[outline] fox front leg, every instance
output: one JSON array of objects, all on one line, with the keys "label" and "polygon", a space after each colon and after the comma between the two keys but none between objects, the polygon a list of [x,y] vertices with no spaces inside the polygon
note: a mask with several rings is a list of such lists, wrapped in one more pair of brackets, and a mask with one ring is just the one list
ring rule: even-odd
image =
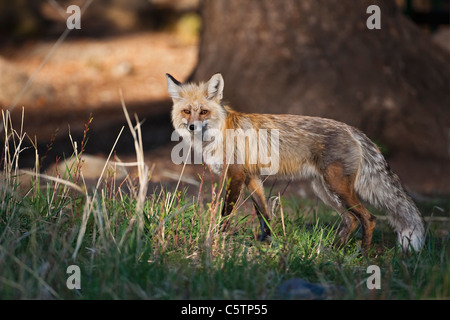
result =
[{"label": "fox front leg", "polygon": [[261,233],[258,239],[260,241],[264,241],[272,234],[268,225],[270,219],[269,212],[266,200],[264,193],[263,184],[259,177],[249,177],[246,181],[247,187],[251,195],[260,223]]},{"label": "fox front leg", "polygon": [[[230,174],[230,180],[228,184],[226,192],[224,205],[222,211],[222,217],[228,217],[234,210],[240,196],[245,179],[245,175],[236,173],[237,174]],[[227,218],[222,227],[222,231],[227,231],[231,222]]]}]

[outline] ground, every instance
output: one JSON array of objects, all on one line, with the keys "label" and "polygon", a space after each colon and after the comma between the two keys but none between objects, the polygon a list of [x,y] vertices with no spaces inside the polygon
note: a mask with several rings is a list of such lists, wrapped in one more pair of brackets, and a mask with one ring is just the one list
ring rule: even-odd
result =
[{"label": "ground", "polygon": [[[1,271],[0,297],[7,299],[267,299],[285,298],[302,291],[291,283],[305,279],[308,287],[318,283],[345,286],[345,295],[338,294],[337,298],[378,299],[448,299],[448,218],[441,216],[443,223],[434,225],[426,250],[421,254],[404,257],[395,251],[393,230],[383,231],[383,217],[378,218],[376,246],[370,262],[357,253],[359,234],[347,248],[338,250],[331,245],[338,215],[317,202],[301,199],[309,192],[298,183],[290,183],[287,191],[296,196],[283,198],[283,210],[273,218],[273,242],[260,244],[254,240],[259,231],[250,200],[246,201],[237,216],[234,235],[220,232],[220,201],[213,201],[220,180],[200,165],[175,166],[170,159],[172,145],[168,143],[171,134],[170,113],[171,103],[166,94],[165,73],[169,72],[179,79],[185,79],[196,65],[197,45],[180,41],[175,34],[145,32],[101,39],[68,39],[57,49],[34,79],[33,84],[14,109],[13,127],[20,131],[21,106],[24,106],[24,128],[33,142],[36,137],[43,172],[54,174],[56,158],[64,169],[63,156],[68,160],[74,150],[69,135],[81,150],[82,141],[87,141],[82,171],[90,186],[94,186],[118,134],[125,127],[113,154],[114,161],[136,162],[135,147],[120,103],[118,88],[122,89],[126,105],[131,117],[136,113],[142,122],[144,158],[152,175],[148,195],[142,203],[145,215],[141,226],[138,196],[121,193],[117,185],[103,187],[98,194],[91,187],[84,193],[66,189],[56,182],[48,185],[44,179],[27,189],[23,197],[16,196],[13,183],[1,189],[0,231]],[[11,102],[21,89],[12,79],[21,79],[23,85],[33,75],[52,47],[54,41],[32,42],[0,49],[1,98],[10,96]],[[382,265],[382,291],[372,292],[364,287],[367,264]],[[69,290],[66,284],[68,265],[79,265],[82,272],[82,291]],[[266,185],[268,194],[275,195],[284,191],[287,181],[269,181]],[[20,158],[24,168],[34,166],[34,148],[22,150]],[[429,205],[427,212],[440,213]],[[183,170],[179,188],[174,189]],[[12,182],[16,177],[13,171],[9,173]],[[73,175],[69,181],[80,181]],[[132,175],[136,169],[127,168]]]}]

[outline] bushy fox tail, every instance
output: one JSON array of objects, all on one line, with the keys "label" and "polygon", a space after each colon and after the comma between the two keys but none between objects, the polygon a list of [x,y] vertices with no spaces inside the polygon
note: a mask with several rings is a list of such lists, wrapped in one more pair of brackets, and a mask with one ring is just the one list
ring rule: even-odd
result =
[{"label": "bushy fox tail", "polygon": [[386,211],[388,215],[388,221],[397,233],[399,242],[405,251],[412,248],[416,251],[420,250],[424,243],[425,237],[425,231],[423,219],[417,207],[404,189],[398,176],[392,172],[386,161],[375,144],[360,131],[355,130],[354,135],[361,148],[361,160],[357,177],[355,183],[355,190],[362,199],[377,207]]}]

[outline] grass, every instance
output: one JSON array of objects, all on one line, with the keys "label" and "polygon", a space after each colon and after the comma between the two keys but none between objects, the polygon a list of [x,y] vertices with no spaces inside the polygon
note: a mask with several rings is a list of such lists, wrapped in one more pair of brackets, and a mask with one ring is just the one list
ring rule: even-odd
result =
[{"label": "grass", "polygon": [[[209,185],[202,179],[199,190],[193,190],[196,196],[190,196],[186,189],[178,185],[173,191],[161,188],[152,192],[147,189],[147,183],[151,178],[151,172],[143,161],[142,142],[138,118],[133,125],[124,107],[128,125],[135,139],[137,175],[118,182],[114,178],[114,172],[105,170],[95,187],[90,187],[85,183],[82,170],[83,146],[73,142],[74,154],[80,162],[66,165],[66,171],[53,178],[39,174],[38,160],[33,171],[23,171],[17,165],[26,137],[22,129],[14,131],[8,114],[3,114],[5,133],[0,189],[0,299],[280,299],[279,287],[288,279],[301,278],[310,282],[337,286],[342,289],[325,297],[332,299],[450,299],[449,238],[436,236],[431,227],[425,247],[420,253],[407,255],[401,253],[392,240],[393,231],[377,227],[375,238],[376,247],[367,258],[359,252],[357,234],[345,248],[334,248],[333,242],[339,226],[339,217],[330,209],[313,201],[290,197],[282,197],[276,214],[271,221],[272,241],[263,243],[255,241],[260,227],[247,199],[232,220],[232,232],[224,234],[220,231],[223,179]],[[368,265],[378,265],[381,270],[381,290],[369,290],[366,285]],[[69,289],[67,268],[72,265],[80,266],[81,289]]]}]

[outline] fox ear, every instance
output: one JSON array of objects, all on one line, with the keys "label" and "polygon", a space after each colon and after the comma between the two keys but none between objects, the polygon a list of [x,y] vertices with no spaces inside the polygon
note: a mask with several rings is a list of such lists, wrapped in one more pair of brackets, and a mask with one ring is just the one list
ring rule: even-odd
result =
[{"label": "fox ear", "polygon": [[182,84],[172,76],[170,74],[166,73],[166,77],[168,89],[168,92],[170,96],[173,100],[179,100],[181,99],[180,94],[181,86]]},{"label": "fox ear", "polygon": [[224,80],[221,74],[217,73],[218,74],[214,74],[208,82],[207,84],[208,86],[208,99],[215,99],[222,100],[223,94],[224,84]]}]

